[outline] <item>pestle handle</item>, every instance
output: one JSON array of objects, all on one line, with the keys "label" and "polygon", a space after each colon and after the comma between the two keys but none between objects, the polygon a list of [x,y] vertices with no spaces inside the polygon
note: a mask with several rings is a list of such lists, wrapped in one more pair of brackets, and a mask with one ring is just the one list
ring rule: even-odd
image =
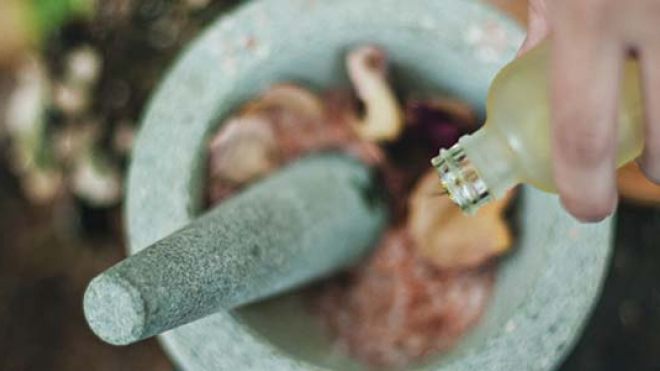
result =
[{"label": "pestle handle", "polygon": [[387,212],[377,192],[377,185],[371,170],[347,156],[326,154],[301,160],[279,171],[219,205],[184,228],[112,267],[92,280],[84,296],[84,312],[90,327],[102,340],[117,345],[125,345],[150,337],[209,315],[220,310],[226,310],[291,289],[350,265],[369,250],[384,228]]}]

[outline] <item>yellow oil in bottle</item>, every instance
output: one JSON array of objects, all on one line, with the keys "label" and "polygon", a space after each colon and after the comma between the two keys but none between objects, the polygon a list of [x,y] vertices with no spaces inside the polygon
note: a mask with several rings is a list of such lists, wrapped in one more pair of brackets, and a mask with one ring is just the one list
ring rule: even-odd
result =
[{"label": "yellow oil in bottle", "polygon": [[[549,103],[550,47],[548,42],[544,42],[504,67],[494,79],[488,94],[485,125],[473,134],[462,137],[456,145],[448,150],[442,149],[439,155],[431,161],[438,171],[443,185],[453,200],[467,212],[471,212],[494,197],[499,197],[518,183],[526,183],[543,190],[555,192],[551,163],[551,115]],[[623,68],[621,85],[617,145],[617,166],[621,166],[639,156],[643,148],[644,117],[638,65],[636,61],[627,60]]]}]

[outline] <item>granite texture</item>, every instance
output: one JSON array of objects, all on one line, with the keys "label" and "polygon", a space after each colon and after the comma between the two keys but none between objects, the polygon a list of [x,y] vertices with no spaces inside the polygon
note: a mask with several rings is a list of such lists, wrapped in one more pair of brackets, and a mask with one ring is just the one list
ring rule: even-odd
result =
[{"label": "granite texture", "polygon": [[94,279],[86,292],[84,303],[85,315],[93,331],[103,339],[113,344],[124,345],[150,337],[222,310],[228,310],[258,299],[262,299],[330,274],[354,263],[375,244],[386,222],[386,207],[370,169],[345,156],[327,154],[301,160],[269,177],[219,205],[181,230],[119,263]]},{"label": "granite texture", "polygon": [[[319,89],[346,82],[342,60],[348,48],[368,41],[382,45],[391,56],[396,86],[401,93],[413,91],[421,95],[431,92],[452,95],[482,109],[489,84],[497,70],[513,57],[524,33],[499,14],[475,0],[418,0],[403,2],[396,0],[347,0],[325,1],[295,0],[255,0],[215,23],[184,53],[162,84],[145,115],[129,178],[127,218],[131,250],[137,252],[193,221],[199,211],[205,143],[219,119],[275,81],[294,80]],[[558,365],[578,335],[598,293],[610,253],[611,220],[595,225],[580,225],[563,211],[556,197],[525,188],[519,208],[520,232],[515,251],[502,263],[493,299],[484,318],[453,353],[414,367],[410,370],[465,371],[551,370]],[[302,371],[325,370],[349,371],[365,369],[336,351],[306,310],[300,297],[294,293],[233,311],[219,312],[161,335],[160,340],[182,370]]]}]

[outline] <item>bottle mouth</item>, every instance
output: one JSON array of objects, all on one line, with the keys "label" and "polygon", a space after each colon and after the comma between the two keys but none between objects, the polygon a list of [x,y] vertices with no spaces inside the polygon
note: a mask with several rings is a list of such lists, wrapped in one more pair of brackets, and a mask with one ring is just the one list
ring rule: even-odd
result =
[{"label": "bottle mouth", "polygon": [[442,186],[446,191],[451,200],[455,202],[465,214],[473,214],[483,205],[493,199],[493,197],[488,187],[466,154],[463,148],[459,143],[448,149],[441,149],[438,156],[432,159],[431,162],[438,172]]}]

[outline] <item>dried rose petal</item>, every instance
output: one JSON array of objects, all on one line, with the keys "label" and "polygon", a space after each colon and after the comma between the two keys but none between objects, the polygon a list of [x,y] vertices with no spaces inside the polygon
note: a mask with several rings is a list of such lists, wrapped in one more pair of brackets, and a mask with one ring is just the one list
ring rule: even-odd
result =
[{"label": "dried rose petal", "polygon": [[442,272],[431,266],[420,257],[407,231],[401,228],[389,232],[370,259],[354,271],[343,281],[335,281],[325,287],[315,303],[315,307],[332,333],[336,336],[340,347],[348,350],[352,355],[377,368],[384,367],[403,368],[411,362],[453,347],[458,340],[480,317],[491,293],[493,282],[493,266],[458,272]]},{"label": "dried rose petal", "polygon": [[512,196],[512,191],[506,197],[491,202],[482,207],[476,215],[470,216],[465,215],[448,197],[439,196],[440,184],[435,171],[431,171],[421,179],[410,198],[410,207],[409,226],[411,235],[417,246],[421,255],[425,256],[437,267],[445,269],[452,269],[477,266],[494,257],[503,254],[511,247],[513,238],[503,214]]},{"label": "dried rose petal", "polygon": [[660,186],[653,183],[644,176],[636,162],[631,162],[631,163],[621,168],[617,174],[617,180],[619,193],[624,200],[627,201],[644,205],[660,205]]},{"label": "dried rose petal", "polygon": [[292,84],[279,84],[272,87],[255,100],[247,104],[239,115],[258,115],[267,119],[271,124],[275,133],[278,147],[286,162],[308,153],[342,145],[352,139],[351,130],[345,122],[329,120],[325,102],[308,90]]},{"label": "dried rose petal", "polygon": [[416,133],[418,138],[422,138],[436,151],[441,148],[448,148],[455,144],[462,135],[474,131],[477,127],[477,121],[475,115],[468,106],[461,102],[453,99],[445,98],[434,98],[422,100],[410,100],[406,105],[405,116],[406,114],[406,124]]},{"label": "dried rose petal", "polygon": [[279,84],[273,86],[241,109],[237,115],[221,126],[211,142],[209,165],[208,199],[212,204],[230,196],[249,182],[264,176],[274,169],[309,153],[333,149],[351,154],[370,165],[375,166],[385,162],[383,152],[377,145],[358,139],[347,118],[352,106],[343,94],[330,94],[322,100],[306,89],[290,84]]}]

